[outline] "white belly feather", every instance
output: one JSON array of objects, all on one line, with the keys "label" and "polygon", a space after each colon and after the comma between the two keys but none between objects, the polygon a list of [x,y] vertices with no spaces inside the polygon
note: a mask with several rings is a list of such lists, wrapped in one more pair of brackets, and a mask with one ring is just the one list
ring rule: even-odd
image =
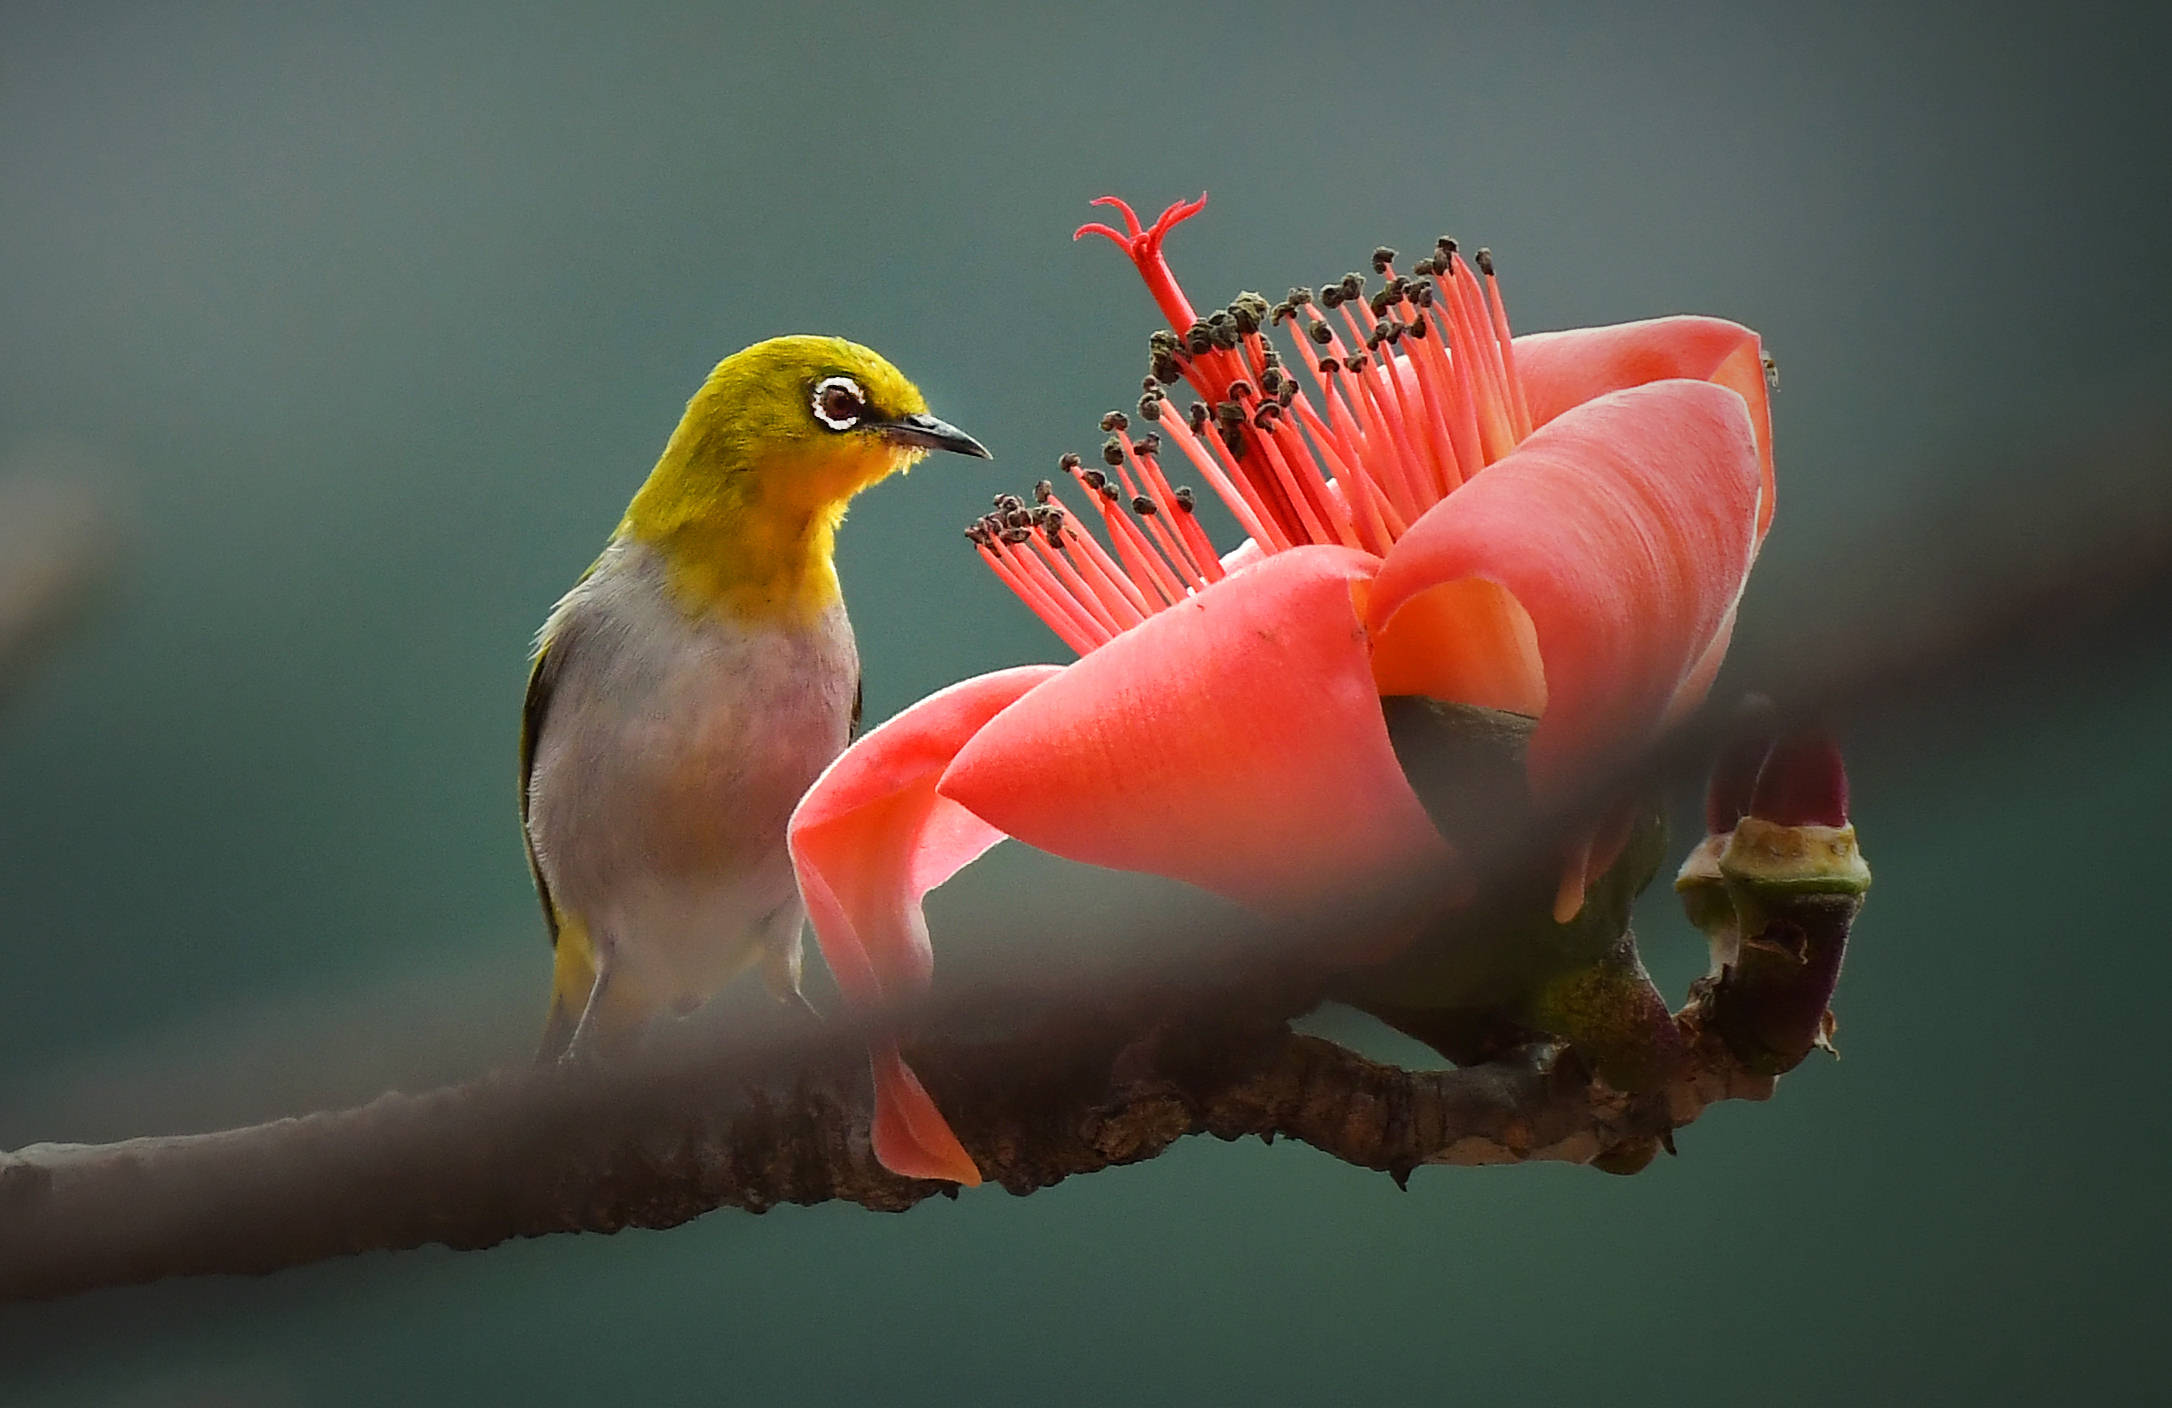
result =
[{"label": "white belly feather", "polygon": [[529,784],[528,825],[541,871],[559,912],[580,917],[595,940],[644,985],[685,1004],[707,999],[767,945],[798,941],[800,912],[785,843],[787,817],[807,788],[847,742],[859,673],[855,645],[841,604],[805,628],[753,626],[687,615],[668,597],[662,565],[640,544],[620,542],[554,612],[544,636],[554,672]]}]

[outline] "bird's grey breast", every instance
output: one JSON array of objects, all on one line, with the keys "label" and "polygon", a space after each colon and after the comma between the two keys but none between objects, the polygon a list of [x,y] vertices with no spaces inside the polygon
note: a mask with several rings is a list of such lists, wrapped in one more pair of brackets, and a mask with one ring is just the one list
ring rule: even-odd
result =
[{"label": "bird's grey breast", "polygon": [[528,795],[530,832],[553,897],[563,910],[586,913],[625,907],[631,889],[746,886],[749,907],[789,900],[793,886],[784,847],[786,821],[801,795],[846,743],[859,670],[852,634],[840,605],[806,626],[744,622],[686,612],[671,591],[663,562],[646,546],[622,540],[559,605],[543,633],[551,695],[537,735]]}]

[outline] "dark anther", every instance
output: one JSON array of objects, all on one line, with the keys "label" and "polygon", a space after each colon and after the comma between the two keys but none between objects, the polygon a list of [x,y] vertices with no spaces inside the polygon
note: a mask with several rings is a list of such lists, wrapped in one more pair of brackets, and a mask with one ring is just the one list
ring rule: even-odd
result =
[{"label": "dark anther", "polygon": [[1483,275],[1490,277],[1494,275],[1495,270],[1490,248],[1482,248],[1477,251],[1476,262]]},{"label": "dark anther", "polygon": [[1176,486],[1173,492],[1175,504],[1180,511],[1187,513],[1195,512],[1196,507],[1193,487],[1187,485]]},{"label": "dark anther", "polygon": [[1452,268],[1453,258],[1459,248],[1458,243],[1454,238],[1443,234],[1436,240],[1436,246],[1440,253],[1442,264]]},{"label": "dark anther", "polygon": [[1053,485],[1051,481],[1043,479],[1036,482],[1033,489],[1033,497],[1036,504],[1045,505],[1049,503],[1053,496]]},{"label": "dark anther", "polygon": [[1044,527],[1060,530],[1067,521],[1068,514],[1061,506],[1051,505],[1044,510],[1042,521]]},{"label": "dark anther", "polygon": [[1234,323],[1219,323],[1213,325],[1211,331],[1211,340],[1213,345],[1224,350],[1234,350],[1238,344],[1238,333]]},{"label": "dark anther", "polygon": [[1373,328],[1368,331],[1364,339],[1364,346],[1369,349],[1377,348],[1383,339],[1383,325],[1376,324]]},{"label": "dark anther", "polygon": [[1262,364],[1264,368],[1278,368],[1281,364],[1282,360],[1280,352],[1270,345],[1263,349]]},{"label": "dark anther", "polygon": [[1119,501],[1121,497],[1119,488],[1113,483],[1105,482],[1099,486],[1099,492],[1104,499],[1113,502]]},{"label": "dark anther", "polygon": [[1319,301],[1322,308],[1332,310],[1340,306],[1348,298],[1340,284],[1330,284],[1323,287],[1320,293]]},{"label": "dark anther", "polygon": [[965,525],[963,532],[964,537],[976,547],[984,545],[984,535],[985,531],[978,522]]},{"label": "dark anther", "polygon": [[1151,422],[1159,421],[1164,400],[1159,394],[1143,395],[1138,402],[1137,410],[1142,419]]},{"label": "dark anther", "polygon": [[1373,267],[1376,273],[1384,274],[1397,256],[1397,252],[1392,248],[1385,246],[1380,246],[1373,251],[1372,258]]},{"label": "dark anther", "polygon": [[1160,383],[1157,377],[1150,375],[1142,379],[1141,385],[1142,393],[1151,395],[1159,393]]},{"label": "dark anther", "polygon": [[1188,418],[1191,430],[1196,434],[1202,431],[1207,423],[1209,415],[1208,407],[1202,402],[1195,401],[1191,405],[1188,412]]},{"label": "dark anther", "polygon": [[1210,326],[1234,321],[1235,315],[1229,307],[1211,312],[1205,320]]},{"label": "dark anther", "polygon": [[1246,304],[1241,303],[1232,305],[1235,316],[1233,321],[1237,331],[1242,335],[1248,336],[1258,332],[1260,325],[1260,320]]},{"label": "dark anther", "polygon": [[1269,366],[1263,369],[1260,379],[1262,389],[1266,394],[1273,395],[1278,393],[1283,381],[1283,376],[1279,369],[1273,366]]},{"label": "dark anther", "polygon": [[1249,381],[1239,378],[1231,381],[1228,386],[1227,393],[1232,400],[1238,400],[1254,395],[1254,389]]},{"label": "dark anther", "polygon": [[1086,469],[1080,476],[1082,481],[1089,489],[1099,491],[1107,482],[1107,476],[1101,471],[1097,469]]},{"label": "dark anther", "polygon": [[994,496],[992,503],[994,508],[1002,512],[1006,512],[1023,507],[1023,501],[1017,496],[1005,493]]},{"label": "dark anther", "polygon": [[1241,424],[1245,418],[1245,412],[1241,405],[1232,400],[1223,402],[1218,405],[1215,412],[1218,422],[1225,426]]},{"label": "dark anther", "polygon": [[1313,324],[1309,330],[1309,334],[1314,342],[1321,346],[1328,346],[1333,340],[1333,333],[1328,324],[1322,322]]},{"label": "dark anther", "polygon": [[1290,289],[1288,295],[1288,302],[1293,308],[1306,305],[1314,301],[1314,291],[1308,287],[1299,286]]},{"label": "dark anther", "polygon": [[1332,356],[1324,356],[1319,359],[1317,370],[1323,375],[1338,372],[1342,369],[1341,361]]},{"label": "dark anther", "polygon": [[1280,405],[1286,409],[1293,403],[1299,389],[1294,379],[1284,381],[1277,398]]},{"label": "dark anther", "polygon": [[1050,547],[1059,547],[1063,544],[1062,519],[1059,514],[1043,520],[1041,527],[1044,539]]},{"label": "dark anther", "polygon": [[1368,305],[1375,317],[1384,316],[1389,308],[1398,298],[1393,290],[1385,288],[1373,295],[1368,301]]},{"label": "dark anther", "polygon": [[1006,528],[1001,535],[1004,542],[1013,545],[1022,545],[1031,540],[1032,532],[1030,527],[1016,527]]},{"label": "dark anther", "polygon": [[1347,362],[1347,367],[1352,373],[1362,372],[1370,363],[1370,356],[1362,351],[1352,353]]},{"label": "dark anther", "polygon": [[1278,326],[1285,320],[1292,316],[1293,310],[1290,304],[1286,302],[1281,302],[1273,305],[1270,311],[1269,322],[1271,326]]},{"label": "dark anther", "polygon": [[1399,319],[1390,317],[1381,324],[1384,338],[1391,344],[1399,341],[1402,335],[1408,326]]},{"label": "dark anther", "polygon": [[1431,257],[1420,258],[1413,268],[1414,275],[1421,278],[1433,276],[1438,268]]},{"label": "dark anther", "polygon": [[1363,296],[1366,282],[1363,274],[1353,271],[1345,274],[1340,282],[1345,298],[1354,300]]},{"label": "dark anther", "polygon": [[1067,473],[1079,469],[1083,462],[1080,455],[1074,452],[1066,452],[1059,458],[1059,469]]},{"label": "dark anther", "polygon": [[1214,339],[1208,325],[1202,321],[1193,324],[1186,334],[1185,345],[1191,354],[1195,356],[1204,355],[1214,347]]},{"label": "dark anther", "polygon": [[1279,402],[1265,402],[1257,409],[1252,422],[1259,430],[1271,432],[1274,427],[1275,419],[1283,413]]},{"label": "dark anther", "polygon": [[1152,457],[1158,455],[1162,446],[1162,437],[1156,432],[1149,432],[1140,438],[1134,445],[1134,453],[1142,457]]},{"label": "dark anther", "polygon": [[1421,317],[1411,322],[1407,327],[1408,334],[1414,339],[1423,341],[1428,335],[1428,321]]},{"label": "dark anther", "polygon": [[1174,333],[1165,329],[1158,329],[1150,334],[1149,341],[1150,353],[1175,353],[1181,344],[1179,337]]},{"label": "dark anther", "polygon": [[1157,514],[1159,510],[1154,500],[1144,494],[1132,498],[1131,506],[1135,512],[1144,517],[1151,517]]},{"label": "dark anther", "polygon": [[1113,468],[1123,465],[1124,454],[1121,442],[1116,437],[1112,436],[1106,440],[1101,448],[1101,456],[1105,464]]},{"label": "dark anther", "polygon": [[1432,306],[1436,298],[1435,286],[1430,284],[1419,284],[1411,290],[1412,299],[1421,308],[1428,308]]},{"label": "dark anther", "polygon": [[1121,431],[1128,428],[1128,418],[1119,410],[1112,410],[1104,414],[1100,421],[1100,428],[1105,432]]},{"label": "dark anther", "polygon": [[1179,363],[1173,353],[1156,356],[1152,364],[1153,375],[1161,384],[1172,386],[1182,380],[1183,374]]}]

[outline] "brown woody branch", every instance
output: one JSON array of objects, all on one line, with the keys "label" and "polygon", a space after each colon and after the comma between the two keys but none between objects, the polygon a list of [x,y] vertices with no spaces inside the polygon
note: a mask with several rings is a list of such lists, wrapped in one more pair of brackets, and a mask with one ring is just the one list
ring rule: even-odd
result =
[{"label": "brown woody branch", "polygon": [[[0,1158],[0,1298],[48,1297],[177,1275],[263,1272],[356,1252],[433,1244],[480,1249],[521,1235],[673,1226],[714,1209],[842,1200],[899,1211],[950,1186],[895,1177],[873,1161],[867,1141],[868,1076],[857,1041],[833,1034],[763,1055],[623,1071],[509,1071],[425,1094],[389,1094],[361,1107],[211,1134],[139,1139],[101,1146],[37,1145]],[[909,1048],[912,1059],[990,1180],[1022,1195],[1075,1175],[1153,1158],[1185,1135],[1293,1137],[1352,1164],[1405,1177],[1419,1165],[1561,1160],[1634,1171],[1669,1134],[1721,1098],[1766,1099],[1774,1081],[1745,1071],[1694,1005],[1680,1017],[1692,1057],[1666,1089],[1632,1099],[1593,1080],[1572,1049],[1535,1045],[1504,1061],[1457,1071],[1402,1071],[1256,1016],[1232,1022],[1225,994],[1212,1003],[1109,1011],[1019,1022],[1017,996],[991,997]],[[985,1036],[995,1012],[1020,1035]]]}]

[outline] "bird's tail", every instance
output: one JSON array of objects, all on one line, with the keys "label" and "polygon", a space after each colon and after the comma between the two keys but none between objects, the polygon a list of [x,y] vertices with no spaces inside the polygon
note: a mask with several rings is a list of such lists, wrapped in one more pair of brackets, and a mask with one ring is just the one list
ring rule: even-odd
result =
[{"label": "bird's tail", "polygon": [[578,916],[560,913],[554,944],[553,985],[545,1028],[537,1055],[538,1062],[553,1061],[567,1054],[585,1016],[595,1029],[581,1039],[607,1049],[632,1043],[657,1009],[635,974],[614,970],[603,994],[595,992],[602,966],[587,928]]}]

